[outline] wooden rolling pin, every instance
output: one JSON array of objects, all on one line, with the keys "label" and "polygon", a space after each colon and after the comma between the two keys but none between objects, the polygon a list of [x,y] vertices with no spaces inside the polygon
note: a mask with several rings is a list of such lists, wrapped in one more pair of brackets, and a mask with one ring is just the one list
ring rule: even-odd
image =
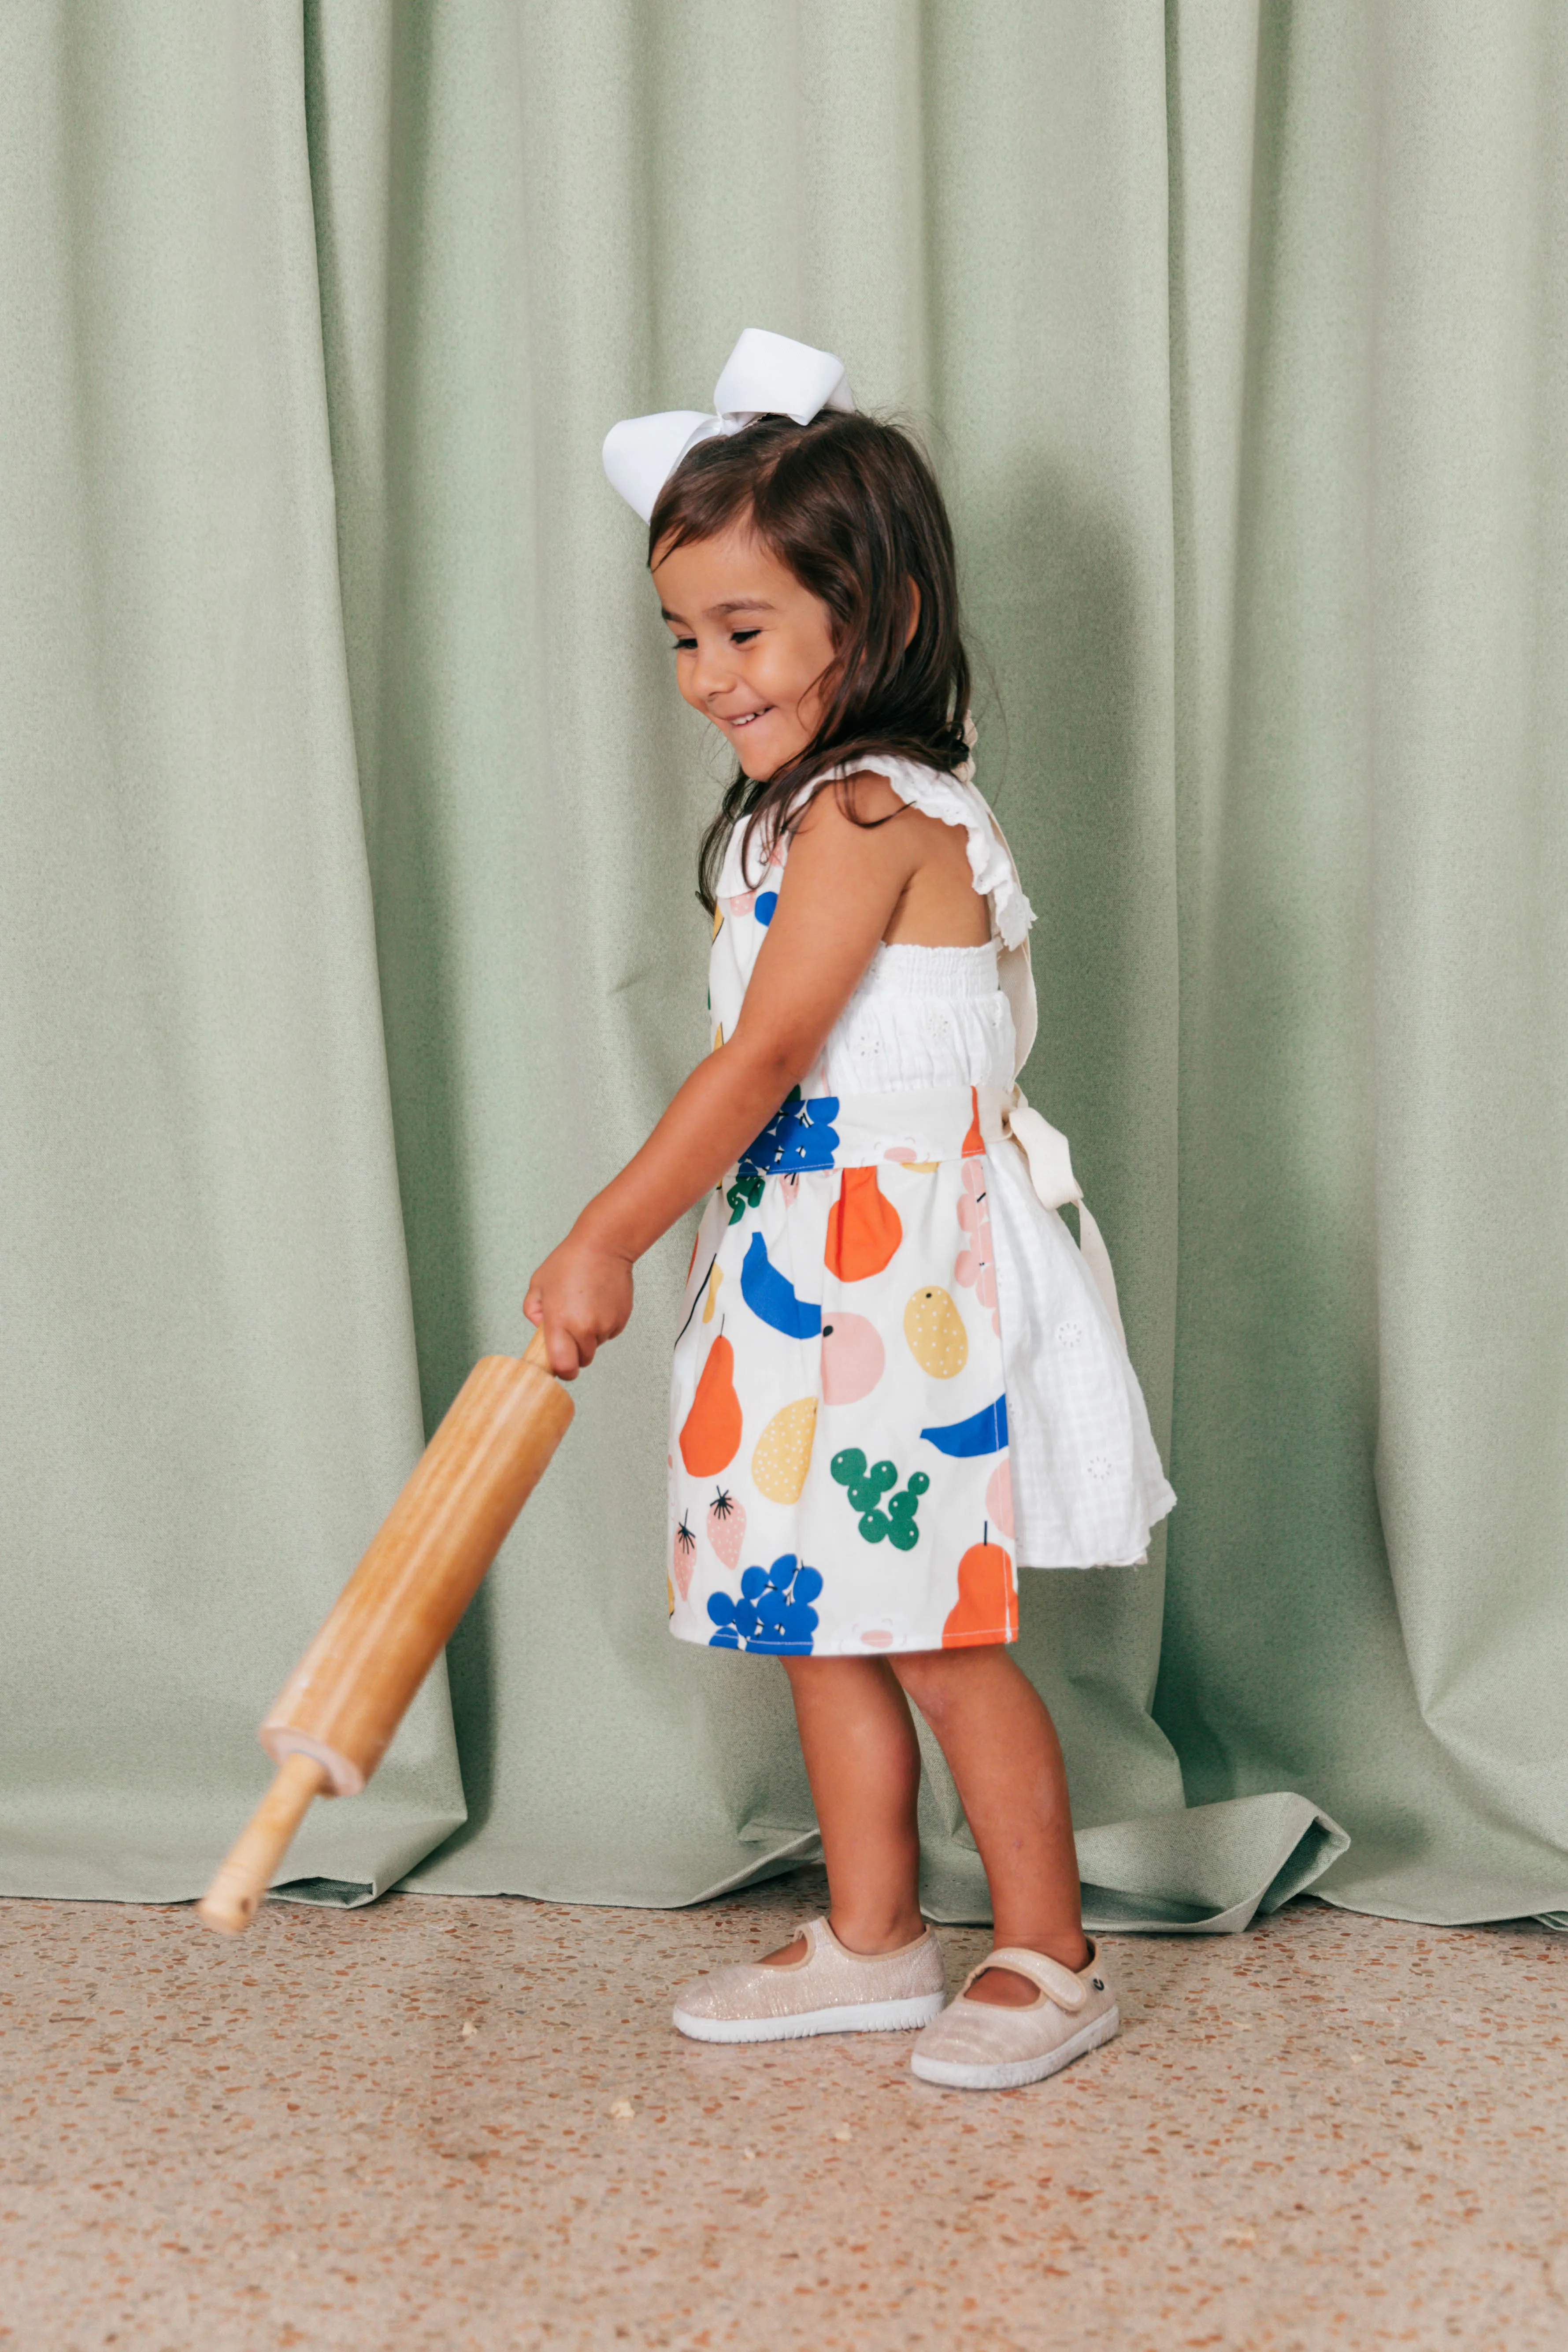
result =
[{"label": "wooden rolling pin", "polygon": [[538,1333],[522,1358],[486,1357],[474,1367],[335,1606],[260,1727],[260,1742],[279,1769],[264,1799],[196,1907],[203,1923],[222,1933],[237,1934],[252,1920],[310,1802],[318,1794],[352,1795],[364,1789],[417,1689],[448,1639],[573,1417],[574,1404],[551,1370]]}]

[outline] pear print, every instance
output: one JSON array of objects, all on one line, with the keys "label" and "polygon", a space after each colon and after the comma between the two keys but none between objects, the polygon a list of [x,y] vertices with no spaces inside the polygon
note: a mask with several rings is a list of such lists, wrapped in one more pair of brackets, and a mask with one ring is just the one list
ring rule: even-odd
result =
[{"label": "pear print", "polygon": [[957,1601],[944,1622],[942,1647],[965,1646],[1015,1639],[1018,1631],[1017,1597],[1010,1557],[1002,1547],[988,1540],[988,1528],[984,1530],[987,1539],[968,1548],[959,1561]]},{"label": "pear print", "polygon": [[679,1444],[686,1469],[696,1477],[716,1476],[731,1463],[741,1445],[743,1417],[733,1381],[734,1353],[732,1343],[720,1331],[705,1360],[689,1412],[679,1433]]},{"label": "pear print", "polygon": [[841,1405],[858,1402],[874,1390],[885,1369],[885,1345],[874,1324],[863,1317],[835,1308],[823,1325],[821,1357],[822,1399],[826,1405]]},{"label": "pear print", "polygon": [[882,1271],[890,1262],[902,1240],[902,1223],[896,1210],[880,1192],[876,1166],[845,1168],[841,1173],[839,1195],[828,1213],[825,1257],[827,1267],[839,1280],[849,1282],[864,1279]]},{"label": "pear print", "polygon": [[722,1565],[732,1573],[738,1566],[745,1531],[747,1516],[743,1507],[730,1494],[721,1488],[708,1508],[706,1524],[710,1546]]},{"label": "pear print", "polygon": [[752,1455],[752,1478],[759,1493],[769,1500],[784,1505],[795,1504],[804,1489],[814,1441],[817,1399],[806,1396],[779,1410],[765,1426]]},{"label": "pear print", "polygon": [[917,1291],[906,1305],[903,1320],[906,1339],[917,1364],[933,1378],[947,1380],[963,1370],[968,1358],[968,1341],[963,1319],[948,1291],[930,1285]]}]

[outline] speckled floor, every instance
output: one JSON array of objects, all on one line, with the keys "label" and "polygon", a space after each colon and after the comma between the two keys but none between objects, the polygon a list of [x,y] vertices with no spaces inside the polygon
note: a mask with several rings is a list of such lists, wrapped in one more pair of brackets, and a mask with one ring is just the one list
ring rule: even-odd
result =
[{"label": "speckled floor", "polygon": [[[665,1915],[404,1896],[348,1915],[275,1904],[238,1942],[212,1938],[185,1909],[22,1901],[0,1903],[0,2344],[44,2352],[414,2347],[644,2347],[1060,2352],[1316,2352],[1316,2347],[1454,2347],[1488,2352],[1568,2347],[1568,1940],[1534,1927],[1439,1932],[1297,1905],[1242,1938],[1123,1938],[1104,1947],[1123,1993],[1123,2037],[1048,2084],[986,2098],[914,2082],[902,2037],[856,2037],[729,2050],[685,2042],[668,2027],[668,1990],[706,1964],[748,1953],[822,1900],[815,1872],[705,1910]],[[951,1980],[984,1947],[979,1932],[946,1930]]]}]

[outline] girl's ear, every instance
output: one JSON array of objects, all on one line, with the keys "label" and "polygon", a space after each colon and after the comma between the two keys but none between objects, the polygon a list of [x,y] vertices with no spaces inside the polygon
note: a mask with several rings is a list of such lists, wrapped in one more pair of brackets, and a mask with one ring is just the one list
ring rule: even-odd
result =
[{"label": "girl's ear", "polygon": [[921,606],[921,592],[918,582],[911,580],[908,583],[910,604],[910,613],[904,641],[904,648],[908,648],[918,628]]}]

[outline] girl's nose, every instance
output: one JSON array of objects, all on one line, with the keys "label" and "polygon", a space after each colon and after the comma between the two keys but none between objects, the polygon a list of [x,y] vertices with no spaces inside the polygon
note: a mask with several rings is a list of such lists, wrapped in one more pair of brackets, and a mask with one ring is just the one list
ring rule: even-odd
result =
[{"label": "girl's nose", "polygon": [[704,701],[727,690],[733,682],[733,667],[726,657],[726,648],[721,643],[718,645],[705,644],[700,639],[691,670],[692,691]]}]

